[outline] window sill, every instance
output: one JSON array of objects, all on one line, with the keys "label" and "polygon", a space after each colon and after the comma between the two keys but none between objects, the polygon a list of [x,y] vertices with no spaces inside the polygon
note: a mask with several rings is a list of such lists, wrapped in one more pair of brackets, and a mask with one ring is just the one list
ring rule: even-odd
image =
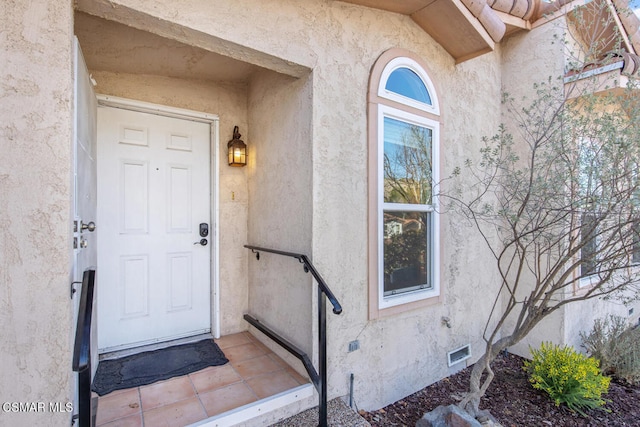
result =
[{"label": "window sill", "polygon": [[411,291],[406,291],[402,293],[385,296],[378,300],[378,307],[381,309],[391,308],[399,305],[403,305],[427,299],[435,298],[439,296],[439,290],[431,287],[427,288],[426,287],[421,289],[415,289]]},{"label": "window sill", "polygon": [[381,307],[377,299],[369,306],[369,320],[384,318],[400,314],[409,311],[436,305],[442,302],[442,295],[433,295],[431,296],[426,296],[420,299],[415,299],[409,302],[403,302],[385,307]]},{"label": "window sill", "polygon": [[577,286],[578,290],[591,287],[593,284],[594,277],[592,276],[587,276],[589,277],[584,277],[580,279]]}]

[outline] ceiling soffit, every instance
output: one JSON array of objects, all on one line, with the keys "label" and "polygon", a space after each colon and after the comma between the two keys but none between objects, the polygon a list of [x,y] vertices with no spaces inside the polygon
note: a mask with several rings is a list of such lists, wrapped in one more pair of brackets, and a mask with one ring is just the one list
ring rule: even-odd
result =
[{"label": "ceiling soffit", "polygon": [[[303,64],[291,61],[276,55],[225,39],[205,31],[201,31],[196,28],[183,26],[169,20],[163,19],[142,9],[138,9],[123,5],[124,0],[76,0],[76,12],[86,14],[152,34],[166,40],[180,43],[172,47],[181,50],[188,48],[198,48],[192,53],[185,53],[191,60],[200,56],[206,57],[206,60],[218,63],[224,61],[227,65],[219,67],[220,73],[230,75],[229,70],[238,64],[240,69],[249,64],[253,70],[261,68],[297,78],[308,75],[311,69],[309,64]],[[191,64],[188,75],[196,77],[197,64]],[[214,80],[227,79],[223,76],[212,75],[208,77]],[[245,74],[251,70],[237,70],[238,75]]]},{"label": "ceiling soffit", "polygon": [[118,72],[132,74],[144,74],[191,79],[233,82],[244,82],[259,67],[219,54],[140,30],[115,22],[100,18],[80,12],[75,13],[75,32],[81,44],[89,69],[96,71]]}]

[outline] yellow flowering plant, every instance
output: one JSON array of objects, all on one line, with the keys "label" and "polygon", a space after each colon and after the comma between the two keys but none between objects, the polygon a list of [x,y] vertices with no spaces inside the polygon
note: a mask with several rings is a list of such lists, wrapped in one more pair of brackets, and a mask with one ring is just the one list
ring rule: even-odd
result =
[{"label": "yellow flowering plant", "polygon": [[557,405],[564,404],[570,409],[586,416],[583,410],[600,408],[607,402],[601,397],[608,392],[610,378],[602,375],[599,369],[599,360],[576,352],[573,348],[566,346],[562,347],[543,342],[539,349],[531,349],[533,360],[525,362],[524,369],[529,375],[529,380],[535,389],[544,390]]}]

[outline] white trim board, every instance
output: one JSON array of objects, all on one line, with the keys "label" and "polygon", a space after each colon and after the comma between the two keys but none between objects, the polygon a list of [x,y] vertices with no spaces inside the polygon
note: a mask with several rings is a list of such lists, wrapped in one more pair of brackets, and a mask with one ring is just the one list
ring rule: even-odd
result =
[{"label": "white trim board", "polygon": [[266,414],[289,405],[298,401],[309,398],[314,395],[314,388],[312,384],[306,384],[259,401],[249,404],[240,407],[190,425],[190,427],[230,427],[238,424]]},{"label": "white trim board", "polygon": [[98,103],[100,105],[137,111],[177,118],[208,123],[212,123],[219,120],[219,116],[215,114],[211,114],[197,111],[167,106],[123,98],[107,95],[97,94]]}]

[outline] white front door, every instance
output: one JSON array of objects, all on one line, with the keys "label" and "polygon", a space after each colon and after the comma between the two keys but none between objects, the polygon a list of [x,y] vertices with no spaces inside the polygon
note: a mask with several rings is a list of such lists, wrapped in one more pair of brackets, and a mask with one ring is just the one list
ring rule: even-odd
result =
[{"label": "white front door", "polygon": [[[74,149],[74,248],[75,259],[74,266],[74,277],[75,281],[81,281],[84,270],[90,267],[95,267],[97,262],[97,250],[95,229],[97,196],[96,185],[96,117],[97,101],[89,74],[78,43],[76,38],[74,42],[75,60],[75,97],[74,102],[75,110],[74,136],[75,140]],[[74,296],[79,296],[79,292]]]},{"label": "white front door", "polygon": [[207,332],[211,329],[211,244],[211,234],[207,233],[211,226],[210,157],[210,124],[111,107],[98,106],[98,217],[99,231],[98,264],[100,275],[100,292],[98,302],[98,344],[102,351],[129,347]]},{"label": "white front door", "polygon": [[95,229],[97,197],[96,182],[96,127],[97,101],[92,84],[78,41],[74,38],[74,79],[75,83],[74,100],[74,181],[73,203],[74,215],[74,264],[73,272],[76,291],[73,295],[74,303],[74,329],[81,292],[81,285],[76,282],[81,282],[84,270],[91,267],[95,267],[97,263],[97,246]]}]

